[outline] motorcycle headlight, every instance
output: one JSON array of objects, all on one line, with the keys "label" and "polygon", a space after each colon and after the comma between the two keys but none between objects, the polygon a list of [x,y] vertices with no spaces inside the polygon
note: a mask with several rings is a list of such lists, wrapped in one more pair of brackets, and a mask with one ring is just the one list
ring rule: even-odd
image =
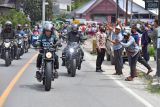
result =
[{"label": "motorcycle headlight", "polygon": [[7,49],[8,48],[10,47],[10,43],[4,43],[4,45]]},{"label": "motorcycle headlight", "polygon": [[73,50],[75,49],[71,48],[68,50],[72,53],[75,51]]},{"label": "motorcycle headlight", "polygon": [[47,52],[46,54],[46,58],[50,59],[51,57],[52,59],[52,53],[51,52]]},{"label": "motorcycle headlight", "polygon": [[23,43],[22,42],[22,40],[19,40],[19,44]]}]

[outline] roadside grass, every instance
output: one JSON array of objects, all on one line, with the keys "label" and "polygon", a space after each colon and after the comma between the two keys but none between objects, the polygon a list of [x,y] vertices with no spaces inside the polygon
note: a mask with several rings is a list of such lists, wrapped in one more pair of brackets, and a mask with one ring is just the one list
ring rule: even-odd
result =
[{"label": "roadside grass", "polygon": [[149,45],[148,47],[148,51],[150,56],[154,56],[154,52],[155,54],[154,50],[155,52],[153,45]]},{"label": "roadside grass", "polygon": [[146,84],[146,90],[153,94],[157,94],[160,95],[160,85],[152,85],[153,81],[153,77],[149,75],[146,75],[144,72],[140,71],[138,73],[138,77],[142,79],[142,81],[143,79]]}]

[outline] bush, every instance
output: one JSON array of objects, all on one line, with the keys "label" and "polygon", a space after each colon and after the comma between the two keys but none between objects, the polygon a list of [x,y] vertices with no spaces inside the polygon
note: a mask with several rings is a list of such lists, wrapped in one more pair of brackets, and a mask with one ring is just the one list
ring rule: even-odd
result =
[{"label": "bush", "polygon": [[150,56],[154,56],[155,51],[153,45],[149,45],[148,47],[148,51]]}]

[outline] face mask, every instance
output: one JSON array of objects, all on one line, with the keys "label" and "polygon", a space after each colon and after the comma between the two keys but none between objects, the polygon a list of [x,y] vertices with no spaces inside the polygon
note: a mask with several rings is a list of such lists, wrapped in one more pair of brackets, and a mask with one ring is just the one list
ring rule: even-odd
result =
[{"label": "face mask", "polygon": [[131,33],[135,33],[132,31],[131,29]]},{"label": "face mask", "polygon": [[101,32],[105,32],[105,29],[101,28],[103,29],[100,29]]}]

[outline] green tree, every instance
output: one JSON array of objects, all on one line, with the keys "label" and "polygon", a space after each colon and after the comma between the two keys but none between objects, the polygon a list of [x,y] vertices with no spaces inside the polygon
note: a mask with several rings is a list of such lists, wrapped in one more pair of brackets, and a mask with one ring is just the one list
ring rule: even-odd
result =
[{"label": "green tree", "polygon": [[90,1],[91,0],[74,0],[74,4],[73,2],[72,7],[74,9],[76,9],[80,7],[86,3]]},{"label": "green tree", "polygon": [[[32,21],[41,21],[42,19],[42,0],[23,0],[24,5],[23,9],[24,7],[24,10],[25,14],[31,15],[30,16]],[[48,1],[49,5],[46,5],[46,19],[51,19],[52,17],[52,0],[46,0],[47,3]]]},{"label": "green tree", "polygon": [[8,20],[12,22],[14,27],[18,24],[22,24],[23,25],[27,23],[29,24],[30,23],[27,19],[26,15],[21,12],[19,12],[14,9],[10,10],[6,15],[2,16],[0,16],[0,23],[3,24]]},{"label": "green tree", "polygon": [[25,14],[30,15],[32,21],[40,21],[42,18],[42,0],[26,0],[22,1],[24,2],[24,8],[23,6]]},{"label": "green tree", "polygon": [[51,20],[53,16],[53,10],[52,12],[53,6],[52,1],[54,0],[45,0],[50,4],[46,6],[46,18],[47,20]]}]

